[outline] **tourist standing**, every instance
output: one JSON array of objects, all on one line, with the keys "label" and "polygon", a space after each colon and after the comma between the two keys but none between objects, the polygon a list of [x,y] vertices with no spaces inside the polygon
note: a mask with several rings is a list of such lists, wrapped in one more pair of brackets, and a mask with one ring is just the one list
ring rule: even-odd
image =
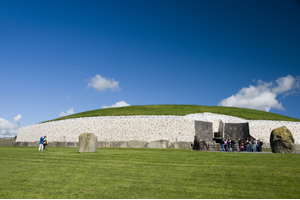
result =
[{"label": "tourist standing", "polygon": [[231,139],[231,142],[232,152],[236,151],[235,150],[235,143],[234,139]]},{"label": "tourist standing", "polygon": [[44,140],[43,136],[41,136],[39,144],[39,151],[42,150],[43,150],[43,140]]},{"label": "tourist standing", "polygon": [[263,143],[264,142],[260,141],[260,152],[262,152],[262,149]]},{"label": "tourist standing", "polygon": [[227,144],[228,148],[228,152],[230,152],[231,142],[230,138],[229,140],[228,138]]},{"label": "tourist standing", "polygon": [[43,143],[43,145],[44,151],[47,144],[47,136],[44,136]]},{"label": "tourist standing", "polygon": [[257,152],[260,152],[260,140],[258,138],[256,148],[257,148]]},{"label": "tourist standing", "polygon": [[256,152],[257,150],[257,142],[255,138],[254,139],[252,142],[253,146],[253,152]]},{"label": "tourist standing", "polygon": [[225,140],[221,139],[220,143],[222,147],[222,151],[224,151],[224,141]]},{"label": "tourist standing", "polygon": [[224,140],[224,146],[226,152],[227,150],[227,142],[228,141]]},{"label": "tourist standing", "polygon": [[247,137],[246,144],[246,151],[249,152],[250,152],[251,147],[250,146],[250,142],[248,138]]},{"label": "tourist standing", "polygon": [[239,137],[239,142],[238,140],[239,144],[239,151],[241,151],[241,147],[242,141]]}]

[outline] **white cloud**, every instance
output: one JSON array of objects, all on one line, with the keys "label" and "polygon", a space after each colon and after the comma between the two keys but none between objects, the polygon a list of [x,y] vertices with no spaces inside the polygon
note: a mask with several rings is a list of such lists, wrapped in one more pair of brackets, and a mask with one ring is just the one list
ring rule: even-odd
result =
[{"label": "white cloud", "polygon": [[285,77],[282,77],[276,80],[276,82],[278,86],[273,88],[273,92],[277,94],[286,93],[285,95],[288,95],[291,90],[295,89],[300,88],[299,83],[300,82],[299,79],[296,79],[290,75],[289,75]]},{"label": "white cloud", "polygon": [[19,114],[15,117],[14,118],[14,123],[20,124],[18,123],[20,123],[20,119],[23,117]]},{"label": "white cloud", "polygon": [[124,101],[119,101],[121,102],[118,102],[113,105],[109,106],[105,106],[105,105],[101,107],[104,108],[119,107],[121,107],[130,106],[130,104],[129,104]]},{"label": "white cloud", "polygon": [[262,110],[269,112],[273,107],[273,109],[284,110],[284,108],[281,103],[276,99],[277,95],[281,95],[286,96],[295,91],[300,89],[299,79],[297,79],[290,75],[280,78],[275,81],[277,83],[270,82],[268,83],[261,80],[257,81],[257,86],[251,86],[242,88],[238,93],[227,98],[218,103],[219,106],[237,107],[253,109]]},{"label": "white cloud", "polygon": [[69,111],[68,109],[66,113],[65,113],[62,111],[59,116],[59,117],[63,117],[69,115],[74,114],[73,106]]},{"label": "white cloud", "polygon": [[105,92],[106,89],[109,89],[113,91],[118,91],[120,90],[119,83],[113,79],[110,80],[105,78],[106,77],[101,77],[100,75],[96,75],[96,76],[92,78],[90,82],[88,83],[88,87],[90,87],[94,88],[99,91],[104,92]]},{"label": "white cloud", "polygon": [[14,123],[12,123],[5,119],[1,118],[0,119],[0,137],[11,137],[16,136],[20,127],[23,127],[20,124],[20,120],[22,117],[19,113],[18,115],[14,117]]}]

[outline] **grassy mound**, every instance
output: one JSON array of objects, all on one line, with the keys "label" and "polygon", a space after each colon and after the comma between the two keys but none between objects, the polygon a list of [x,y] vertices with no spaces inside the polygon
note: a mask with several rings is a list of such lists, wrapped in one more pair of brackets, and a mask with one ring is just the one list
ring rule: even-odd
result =
[{"label": "grassy mound", "polygon": [[120,116],[143,115],[172,115],[183,116],[188,114],[209,112],[219,114],[223,114],[242,118],[252,120],[266,120],[287,121],[291,121],[300,122],[300,119],[293,118],[286,116],[257,110],[241,108],[230,107],[214,106],[187,105],[145,105],[141,106],[131,106],[127,107],[111,108],[101,109],[83,112],[51,120],[49,121],[54,121],[75,118],[91,117],[100,116]]}]

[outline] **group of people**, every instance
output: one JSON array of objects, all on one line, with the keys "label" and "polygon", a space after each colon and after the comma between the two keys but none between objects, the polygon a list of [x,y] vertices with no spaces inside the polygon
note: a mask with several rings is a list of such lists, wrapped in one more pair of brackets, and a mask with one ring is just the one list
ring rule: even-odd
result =
[{"label": "group of people", "polygon": [[222,139],[220,143],[222,146],[222,151],[226,151],[230,152],[230,151],[234,152],[235,150],[235,143],[234,139],[230,139],[224,140]]},{"label": "group of people", "polygon": [[261,152],[262,150],[262,148],[263,142],[254,138],[251,141],[248,137],[246,140],[241,140],[239,137],[239,149],[236,149],[235,144],[235,143],[234,139],[230,139],[224,140],[222,139],[220,143],[222,147],[222,151],[234,152],[234,151],[238,150],[241,152],[245,151],[250,152]]},{"label": "group of people", "polygon": [[39,151],[44,150],[45,150],[45,148],[47,144],[47,136],[41,136],[39,144]]}]

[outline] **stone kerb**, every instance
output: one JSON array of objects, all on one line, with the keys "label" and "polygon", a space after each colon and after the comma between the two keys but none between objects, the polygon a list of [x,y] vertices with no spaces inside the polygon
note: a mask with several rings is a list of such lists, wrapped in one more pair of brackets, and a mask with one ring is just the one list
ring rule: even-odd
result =
[{"label": "stone kerb", "polygon": [[97,137],[92,133],[83,133],[79,135],[79,153],[90,152],[96,152],[97,150]]}]

